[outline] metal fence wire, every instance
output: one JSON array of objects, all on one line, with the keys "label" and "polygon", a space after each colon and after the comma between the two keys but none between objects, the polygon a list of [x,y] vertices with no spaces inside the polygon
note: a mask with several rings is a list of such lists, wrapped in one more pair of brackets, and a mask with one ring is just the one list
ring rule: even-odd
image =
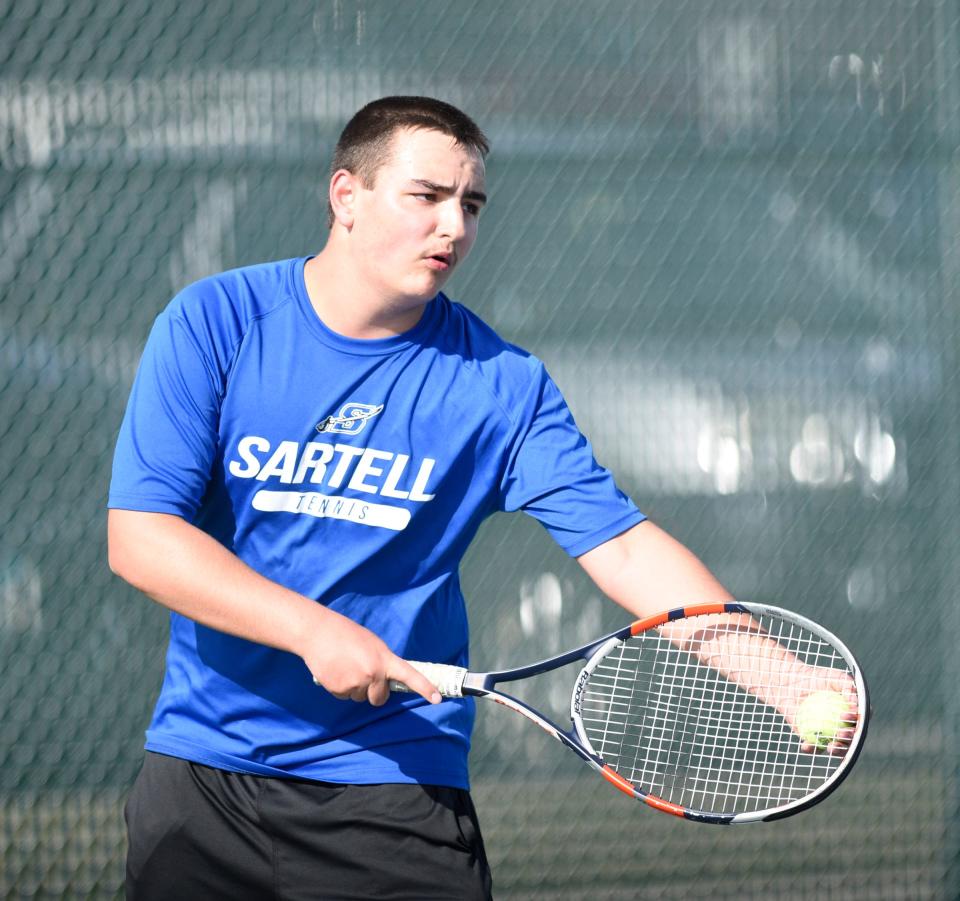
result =
[{"label": "metal fence wire", "polygon": [[[960,467],[958,364],[960,197],[960,4],[954,0],[489,0],[322,0],[173,2],[169,0],[0,0],[0,893],[4,897],[118,897],[122,887],[123,799],[140,763],[143,732],[160,682],[166,614],[107,572],[103,522],[112,448],[145,335],[158,311],[187,282],[229,267],[318,251],[325,238],[325,170],[343,123],[363,102],[389,93],[433,94],[465,108],[490,135],[489,202],[474,255],[448,292],[546,361],[598,455],[645,511],[696,551],[739,597],[786,606],[822,622],[852,645],[870,679],[875,713],[866,750],[851,778],[819,808],[782,823],[726,830],[676,821],[619,796],[520,719],[498,708],[479,710],[471,769],[499,899],[763,898],[911,899],[960,897],[960,802],[958,794]],[[483,528],[462,569],[473,628],[472,659],[485,669],[545,656],[626,621],[530,519],[500,516]],[[548,679],[536,690],[561,707],[567,688]]]}]

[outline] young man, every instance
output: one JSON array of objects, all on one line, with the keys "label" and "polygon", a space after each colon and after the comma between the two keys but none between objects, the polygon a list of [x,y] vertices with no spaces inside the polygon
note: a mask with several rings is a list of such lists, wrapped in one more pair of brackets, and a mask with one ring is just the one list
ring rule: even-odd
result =
[{"label": "young man", "polygon": [[[166,674],[146,741],[147,759],[127,806],[129,898],[485,898],[491,880],[469,794],[466,762],[474,708],[469,700],[445,700],[403,658],[467,664],[468,633],[457,567],[482,520],[499,509],[535,515],[607,595],[635,616],[694,601],[728,600],[730,596],[695,557],[644,517],[597,462],[542,365],[439,292],[472,249],[485,199],[485,136],[461,111],[436,100],[395,96],[368,104],[347,126],[336,149],[329,186],[330,237],[319,255],[228,272],[189,286],[159,316],[145,350],[118,441],[109,504],[109,564],[116,573],[172,611]],[[390,679],[402,680],[419,694],[390,696]]]}]

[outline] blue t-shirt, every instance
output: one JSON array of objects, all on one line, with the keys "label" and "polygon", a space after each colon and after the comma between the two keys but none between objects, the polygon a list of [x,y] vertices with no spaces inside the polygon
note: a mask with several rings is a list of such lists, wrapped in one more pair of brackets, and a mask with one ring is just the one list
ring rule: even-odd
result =
[{"label": "blue t-shirt", "polygon": [[[239,269],[200,281],[181,292],[158,318],[147,343],[119,435],[108,506],[179,515],[211,535],[263,575],[363,624],[402,657],[467,665],[468,629],[457,569],[483,518],[497,511],[524,510],[537,518],[570,555],[580,555],[644,519],[597,461],[540,361],[503,340],[473,314],[441,294],[428,304],[419,324],[403,335],[375,340],[348,339],[326,328],[311,306],[303,280],[304,258]],[[173,613],[165,677],[147,737],[147,749],[234,771],[352,783],[417,782],[465,787],[473,701],[452,699],[434,706],[415,696],[393,695],[384,707],[338,700],[314,685],[304,662],[295,655],[228,635]]]}]

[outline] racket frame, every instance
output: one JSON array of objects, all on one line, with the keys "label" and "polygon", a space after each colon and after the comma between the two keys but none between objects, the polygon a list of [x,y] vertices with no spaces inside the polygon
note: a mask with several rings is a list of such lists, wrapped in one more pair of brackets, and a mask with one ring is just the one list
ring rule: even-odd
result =
[{"label": "racket frame", "polygon": [[[658,810],[693,821],[723,825],[777,820],[809,808],[826,798],[841,783],[857,760],[865,738],[870,709],[868,690],[859,665],[853,655],[837,637],[823,627],[800,615],[771,605],[737,602],[692,605],[674,609],[642,619],[565,653],[517,668],[479,673],[441,664],[411,663],[435,683],[445,697],[485,697],[524,716],[572,751],[618,789]],[[725,814],[688,808],[671,802],[637,786],[618,773],[594,750],[583,725],[580,704],[584,689],[595,667],[619,644],[642,633],[673,621],[707,614],[745,614],[757,617],[767,614],[795,624],[829,641],[847,664],[857,687],[858,717],[849,748],[835,771],[819,786],[807,795],[777,807],[735,814]],[[496,688],[500,683],[521,680],[558,669],[577,660],[586,661],[576,678],[570,701],[571,730],[566,730],[523,701]],[[394,684],[392,688],[404,690],[405,686]]]}]

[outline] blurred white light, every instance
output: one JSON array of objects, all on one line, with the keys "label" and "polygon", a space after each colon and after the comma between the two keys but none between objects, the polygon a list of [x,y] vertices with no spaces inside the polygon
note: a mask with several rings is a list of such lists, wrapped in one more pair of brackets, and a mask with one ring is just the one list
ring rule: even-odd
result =
[{"label": "blurred white light", "polygon": [[591,596],[582,603],[582,610],[575,626],[575,642],[579,644],[589,641],[601,633],[603,626],[603,611],[606,605],[598,596]]},{"label": "blurred white light", "polygon": [[867,471],[869,479],[875,484],[879,485],[888,481],[894,471],[896,459],[896,445],[893,436],[887,432],[880,430],[878,424],[875,428],[861,429],[856,435],[854,441],[854,452],[857,459]]},{"label": "blurred white light", "polygon": [[896,355],[894,350],[885,339],[871,340],[864,350],[862,357],[864,365],[869,372],[876,375],[882,374],[890,370],[894,364]]},{"label": "blurred white light", "polygon": [[775,327],[773,336],[776,343],[781,349],[792,349],[798,345],[802,337],[802,331],[800,326],[792,317],[786,317],[778,321]]},{"label": "blurred white light", "polygon": [[703,427],[698,438],[697,455],[698,464],[702,471],[713,476],[715,490],[722,495],[735,493],[740,488],[741,466],[741,449],[738,441],[731,435],[718,435],[711,427]]},{"label": "blurred white light", "polygon": [[806,419],[801,430],[801,440],[791,448],[789,460],[791,474],[797,483],[816,485],[833,485],[839,483],[844,478],[844,453],[833,438],[826,418],[820,414],[813,414]]},{"label": "blurred white light", "polygon": [[725,19],[713,19],[700,25],[697,42],[699,117],[702,137],[706,145],[752,142],[775,136],[778,131],[778,105],[780,64],[777,29],[759,17],[738,16]]},{"label": "blurred white light", "polygon": [[776,191],[771,198],[769,206],[769,211],[774,220],[784,225],[790,222],[795,216],[798,210],[798,206],[796,201],[791,194],[784,191]]},{"label": "blurred white light", "polygon": [[886,598],[886,581],[874,566],[862,564],[854,567],[848,576],[846,590],[848,602],[856,609],[875,609],[882,606]]},{"label": "blurred white light", "polygon": [[0,562],[0,634],[21,635],[30,632],[36,632],[44,629],[42,603],[44,591],[39,571],[31,562],[4,557]]},{"label": "blurred white light", "polygon": [[526,636],[530,637],[536,634],[549,636],[559,641],[562,610],[562,588],[558,578],[553,572],[545,572],[531,580],[525,580],[521,586],[520,611],[521,628]]}]

